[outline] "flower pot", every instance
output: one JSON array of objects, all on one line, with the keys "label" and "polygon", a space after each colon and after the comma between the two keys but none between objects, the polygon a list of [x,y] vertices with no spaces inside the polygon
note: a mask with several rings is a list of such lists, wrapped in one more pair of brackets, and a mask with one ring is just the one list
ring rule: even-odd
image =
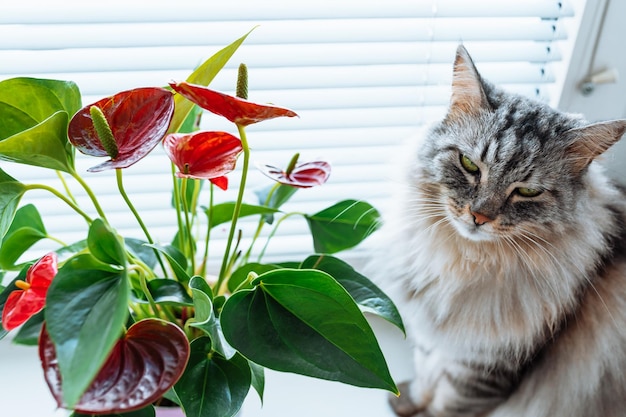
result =
[{"label": "flower pot", "polygon": [[184,415],[183,410],[179,407],[171,407],[159,406],[155,406],[155,417],[184,417]]}]

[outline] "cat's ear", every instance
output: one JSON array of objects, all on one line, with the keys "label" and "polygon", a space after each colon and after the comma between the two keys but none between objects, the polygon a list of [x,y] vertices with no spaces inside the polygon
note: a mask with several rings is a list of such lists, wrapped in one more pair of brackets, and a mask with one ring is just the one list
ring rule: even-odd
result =
[{"label": "cat's ear", "polygon": [[607,150],[620,139],[626,130],[626,120],[615,120],[611,121],[600,122],[567,131],[566,135],[570,137],[571,143],[567,149],[572,161],[575,172],[580,172],[585,168],[596,158]]},{"label": "cat's ear", "polygon": [[450,107],[446,118],[450,120],[465,116],[475,116],[482,110],[490,108],[481,78],[469,54],[463,45],[459,45],[457,49],[454,64],[452,86],[452,93]]}]

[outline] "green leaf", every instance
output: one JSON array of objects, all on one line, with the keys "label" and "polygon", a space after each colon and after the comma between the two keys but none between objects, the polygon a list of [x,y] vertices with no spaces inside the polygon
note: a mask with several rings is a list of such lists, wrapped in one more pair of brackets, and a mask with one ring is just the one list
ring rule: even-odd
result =
[{"label": "green leaf", "polygon": [[[205,86],[209,84],[221,70],[232,56],[237,50],[254,28],[246,34],[229,45],[223,48],[208,59],[189,75],[186,81],[190,83]],[[182,95],[178,94],[174,96],[175,104],[175,109],[168,133],[178,132],[194,107],[194,103],[186,99]]]},{"label": "green leaf", "polygon": [[[255,192],[260,204],[263,206],[269,207],[277,210],[292,197],[299,188],[276,183],[273,185]],[[267,224],[272,224],[274,220],[274,213],[264,214],[263,218]]]},{"label": "green leaf", "polygon": [[64,401],[70,408],[75,405],[94,378],[122,333],[128,316],[129,286],[126,270],[115,266],[103,267],[102,262],[90,255],[86,254],[69,259],[60,269],[50,285],[46,300],[45,318],[48,331],[55,346],[63,385]]},{"label": "green leaf", "polygon": [[252,283],[256,285],[255,290],[242,290],[232,295],[225,304],[220,317],[225,337],[231,345],[250,360],[264,367],[340,382],[362,387],[381,388],[397,393],[397,389],[392,379],[377,341],[367,321],[352,298],[341,285],[325,272],[314,270],[290,270],[283,269],[268,272],[260,276]]},{"label": "green leaf", "polygon": [[264,368],[253,362],[249,361],[248,363],[250,367],[252,379],[251,380],[251,384],[259,396],[261,403],[263,403],[265,384],[265,377]]},{"label": "green leaf", "polygon": [[153,248],[159,251],[164,254],[167,259],[169,264],[178,280],[180,282],[184,285],[189,281],[191,277],[189,275],[186,270],[187,268],[187,261],[183,253],[175,247],[171,245],[162,246],[154,244],[147,244],[148,247]]},{"label": "green leaf", "polygon": [[198,328],[204,331],[211,339],[214,350],[227,359],[231,359],[237,352],[228,344],[223,335],[220,323],[215,314],[212,300],[213,296],[212,291],[205,279],[199,276],[194,276],[190,281],[189,286],[192,291],[195,315],[192,321],[190,321],[190,326]]},{"label": "green leaf", "polygon": [[[154,300],[158,304],[172,304],[184,306],[193,306],[193,301],[187,292],[184,286],[177,281],[172,279],[165,279],[155,279],[148,281],[147,286]],[[147,302],[147,300],[143,300],[142,301]]]},{"label": "green leaf", "polygon": [[154,249],[147,246],[147,242],[139,239],[133,238],[125,238],[124,242],[126,246],[133,255],[137,257],[149,267],[154,269],[157,263],[157,258]]},{"label": "green leaf", "polygon": [[18,269],[22,266],[15,266],[16,261],[33,245],[40,240],[47,237],[47,233],[37,208],[33,204],[29,204],[18,209],[11,225],[3,239],[0,248],[0,267],[7,270]]},{"label": "green leaf", "polygon": [[[251,263],[247,263],[234,271],[228,280],[227,285],[228,288],[231,293],[236,291],[239,287],[248,277],[250,273],[255,273],[257,276],[269,271],[274,270],[279,268],[279,266],[270,264]],[[251,284],[248,288],[252,288]]]},{"label": "green leaf", "polygon": [[14,78],[0,82],[0,159],[70,172],[74,172],[74,150],[67,138],[67,128],[69,117],[82,107],[80,91],[74,82],[29,78]]},{"label": "green leaf", "polygon": [[315,214],[305,216],[310,228],[314,242],[315,252],[332,254],[358,245],[378,227],[380,216],[377,210],[366,202],[351,200],[345,200]]},{"label": "green leaf", "polygon": [[247,360],[238,354],[228,361],[212,350],[210,337],[200,337],[191,342],[191,353],[186,370],[174,387],[181,401],[187,417],[232,417],[239,411],[249,390],[251,382],[251,372]]},{"label": "green leaf", "polygon": [[26,191],[26,187],[21,183],[7,174],[0,168],[0,239],[4,238],[15,216],[20,200]]},{"label": "green leaf", "polygon": [[93,256],[103,262],[115,265],[126,265],[126,254],[122,238],[102,219],[95,219],[92,223],[89,229],[87,241],[88,247]]},{"label": "green leaf", "polygon": [[[211,209],[206,209],[205,212],[211,218],[211,226],[214,227],[218,225],[230,222],[234,213],[235,203],[233,202],[226,202],[228,203],[217,204]],[[241,206],[239,218],[260,214],[261,215],[273,214],[279,211],[270,207],[246,204],[244,202]]]},{"label": "green leaf", "polygon": [[328,255],[318,256],[315,255],[308,258],[301,265],[301,269],[315,269],[323,271],[329,274],[343,286],[364,311],[377,315],[393,324],[405,333],[405,330],[402,319],[394,303],[385,293],[366,277],[359,273],[347,263],[337,258]]}]

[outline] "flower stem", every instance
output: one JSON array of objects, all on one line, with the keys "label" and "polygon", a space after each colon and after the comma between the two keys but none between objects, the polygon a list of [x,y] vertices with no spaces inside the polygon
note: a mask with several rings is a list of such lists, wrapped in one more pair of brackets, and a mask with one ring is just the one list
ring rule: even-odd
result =
[{"label": "flower stem", "polygon": [[82,177],[75,172],[71,172],[72,177],[81,185],[91,200],[98,214],[102,219],[106,221],[106,217],[95,195],[91,189],[88,185],[83,179]]},{"label": "flower stem", "polygon": [[[241,260],[242,263],[247,263],[250,257],[253,248],[256,242],[260,236],[262,230],[266,222],[263,216],[261,216],[251,243],[248,248],[245,254]],[[265,206],[269,206],[269,204],[273,195],[280,186],[280,183],[275,183],[269,191],[264,203]]]},{"label": "flower stem", "polygon": [[278,228],[284,220],[285,220],[289,217],[296,215],[304,215],[304,213],[296,212],[293,212],[286,214],[279,219],[276,223],[274,227],[268,236],[265,244],[262,250],[257,259],[257,263],[258,261],[260,263],[265,253],[270,241],[272,238],[276,233]]},{"label": "flower stem", "polygon": [[201,275],[204,276],[206,275],[206,269],[208,261],[209,253],[209,244],[210,240],[211,230],[213,226],[213,217],[214,195],[214,185],[210,182],[209,206],[207,214],[208,218],[207,229],[205,239],[205,245],[202,264],[202,268]]},{"label": "flower stem", "polygon": [[32,184],[24,186],[27,191],[37,189],[45,190],[53,194],[57,197],[63,201],[75,211],[85,219],[88,224],[91,224],[93,220],[79,207],[71,200],[52,187],[42,184]]},{"label": "flower stem", "polygon": [[171,167],[173,183],[173,195],[175,208],[177,217],[178,233],[178,238],[179,248],[183,248],[184,246],[183,225],[181,213],[180,187],[176,175],[176,169],[175,165],[171,162]]},{"label": "flower stem", "polygon": [[62,172],[57,170],[56,172],[58,177],[61,182],[66,193],[69,199],[75,203],[77,203],[75,198],[72,193],[62,173]]},{"label": "flower stem", "polygon": [[185,229],[184,233],[186,238],[189,252],[189,259],[191,267],[191,273],[194,274],[195,272],[195,252],[194,243],[192,237],[192,222],[190,219],[189,212],[190,208],[187,200],[187,196],[188,178],[182,178],[181,184],[182,200],[182,205],[185,222]]},{"label": "flower stem", "polygon": [[250,151],[244,126],[237,124],[237,129],[238,129],[242,146],[243,158],[243,162],[242,171],[238,194],[233,213],[226,249],[224,253],[219,276],[214,288],[214,293],[219,294],[222,285],[226,277],[226,273],[229,262],[231,248],[242,203],[246,184],[250,155]]},{"label": "flower stem", "polygon": [[[127,194],[123,185],[122,174],[122,169],[116,169],[116,177],[118,189],[122,197],[126,203],[128,207],[133,214],[144,233],[148,242],[154,245],[154,241],[139,214],[130,200]],[[164,273],[166,273],[165,267],[162,259],[158,250],[154,249],[153,250]]]}]

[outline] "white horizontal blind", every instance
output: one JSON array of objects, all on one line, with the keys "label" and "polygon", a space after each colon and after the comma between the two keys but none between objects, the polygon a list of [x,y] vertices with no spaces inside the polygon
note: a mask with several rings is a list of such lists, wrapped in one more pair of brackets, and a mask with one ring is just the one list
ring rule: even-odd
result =
[{"label": "white horizontal blind", "polygon": [[[173,80],[184,80],[192,69],[213,53],[259,24],[211,87],[232,94],[239,62],[247,63],[250,73],[250,100],[273,103],[294,109],[301,118],[267,121],[248,128],[253,161],[265,161],[284,166],[295,152],[302,152],[301,160],[323,157],[333,164],[331,179],[324,187],[299,191],[289,209],[312,213],[344,198],[364,199],[384,210],[388,195],[386,170],[398,147],[419,125],[442,116],[449,100],[452,61],[457,44],[464,43],[484,77],[510,90],[549,101],[551,87],[560,83],[553,68],[563,60],[558,44],[568,41],[563,22],[574,13],[565,1],[537,0],[520,2],[448,0],[392,1],[327,0],[323,1],[160,1],[142,0],[97,2],[71,1],[50,2],[26,0],[0,4],[0,79],[21,76],[74,80],[80,86],[86,104],[122,90],[142,86],[162,86]],[[152,155],[124,172],[126,188],[156,239],[169,243],[176,223],[170,207],[169,163],[159,147]],[[50,233],[68,242],[84,237],[85,225],[66,207],[52,199],[49,194],[32,192],[23,201],[38,204]],[[111,222],[122,234],[143,237],[117,193],[113,173],[85,174],[86,179],[100,197]],[[285,223],[268,251],[295,259],[313,250],[304,221]],[[53,172],[0,162],[4,171],[26,183],[43,182],[60,186]],[[203,118],[203,128],[233,131],[232,125],[207,113]],[[217,197],[221,200],[234,198],[238,174],[232,173],[230,190]],[[101,161],[78,157],[79,173]],[[253,171],[250,181],[251,187],[269,184],[265,178]],[[73,186],[85,208],[91,207],[87,199]],[[242,222],[247,230],[253,224]]]}]

